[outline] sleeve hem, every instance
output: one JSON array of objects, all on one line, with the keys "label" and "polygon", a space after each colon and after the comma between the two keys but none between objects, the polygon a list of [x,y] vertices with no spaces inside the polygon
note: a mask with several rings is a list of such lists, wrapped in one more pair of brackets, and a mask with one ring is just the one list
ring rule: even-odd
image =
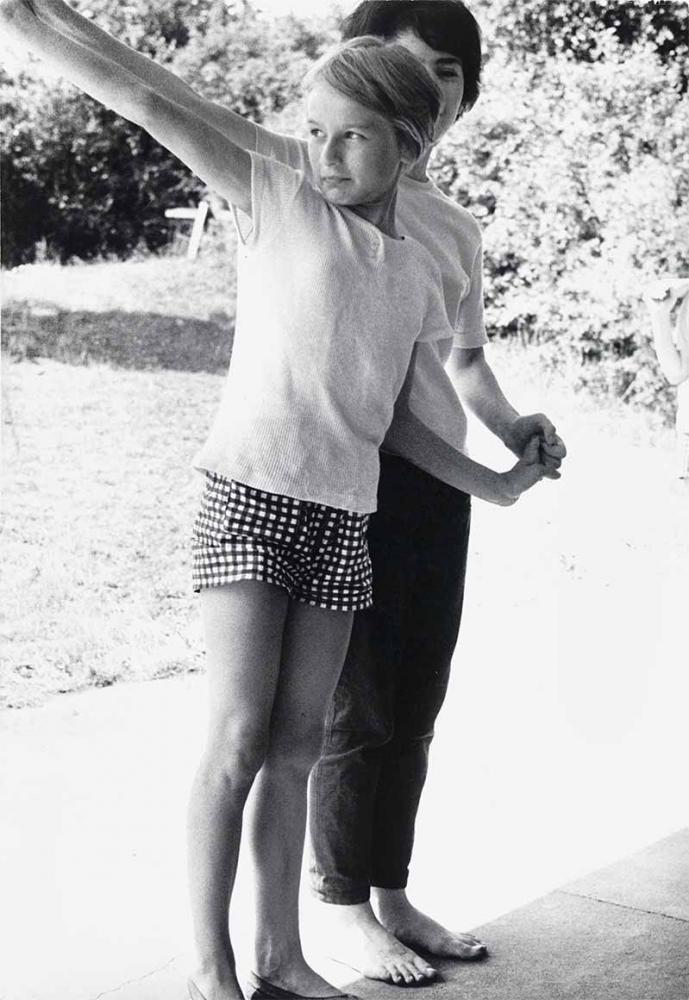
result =
[{"label": "sleeve hem", "polygon": [[453,347],[461,349],[470,349],[485,346],[489,341],[486,330],[483,328],[479,330],[469,331],[455,330],[453,338]]}]

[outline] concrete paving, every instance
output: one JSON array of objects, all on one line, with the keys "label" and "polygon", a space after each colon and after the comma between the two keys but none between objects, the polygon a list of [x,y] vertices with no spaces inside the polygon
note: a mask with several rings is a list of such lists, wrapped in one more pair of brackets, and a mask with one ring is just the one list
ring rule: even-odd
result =
[{"label": "concrete paving", "polygon": [[[442,981],[420,989],[425,1000],[448,1000],[457,996],[471,1000],[629,1000],[687,1000],[689,993],[689,830],[684,830],[629,858],[552,893],[477,929],[491,947],[491,957],[480,963],[441,963]],[[118,1000],[160,1000],[183,995],[184,970],[181,958],[137,981],[124,984],[111,995]],[[339,976],[340,983],[363,1000],[392,1000],[400,996],[400,988]]]},{"label": "concrete paving", "polygon": [[[460,686],[447,704],[448,717],[462,721],[441,731],[418,831],[412,896],[417,903],[452,926],[477,928],[492,950],[486,963],[443,965],[443,981],[423,989],[426,1000],[441,996],[485,1000],[689,1000],[689,831],[658,840],[663,833],[685,826],[686,807],[676,792],[686,765],[683,730],[639,730],[638,741],[590,745],[588,757],[579,739],[564,742],[568,729],[548,729],[550,754],[544,756],[526,729],[506,753],[509,716],[497,720],[493,697],[491,723],[504,740],[480,744],[484,781],[461,790],[455,762],[467,758],[463,739],[478,747],[479,721],[474,732]],[[184,861],[184,815],[188,789],[202,743],[205,717],[203,678],[187,677],[62,697],[43,707],[0,716],[0,1000],[183,1000],[189,941]],[[245,871],[238,882],[232,925],[241,961],[246,963],[251,936],[249,879]],[[393,1000],[399,989],[355,979],[343,966],[320,965],[330,980],[369,1000]],[[317,918],[304,898],[304,917],[310,957],[323,952]],[[544,720],[549,706],[531,686],[517,705]],[[653,845],[611,865],[605,864],[650,841]],[[639,783],[645,766],[658,782]]]}]

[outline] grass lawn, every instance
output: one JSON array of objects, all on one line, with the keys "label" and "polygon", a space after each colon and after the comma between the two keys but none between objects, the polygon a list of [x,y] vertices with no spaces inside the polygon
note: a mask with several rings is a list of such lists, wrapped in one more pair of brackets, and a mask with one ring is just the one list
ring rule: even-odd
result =
[{"label": "grass lawn", "polygon": [[[56,693],[132,679],[153,678],[202,667],[202,644],[194,596],[190,589],[190,534],[202,478],[190,468],[193,454],[203,440],[220,393],[231,338],[232,312],[226,263],[169,259],[63,268],[45,265],[22,268],[4,275],[5,306],[10,332],[3,370],[3,414],[5,451],[2,628],[6,656],[0,679],[0,702],[13,707],[36,704]],[[478,504],[472,568],[476,593],[509,608],[523,568],[506,564],[503,580],[482,580],[481,552],[491,545],[509,545],[512,511],[526,510],[520,523],[536,540],[530,574],[541,574],[544,587],[559,586],[581,577],[590,590],[604,592],[625,558],[654,572],[660,550],[678,573],[689,563],[689,532],[685,532],[689,493],[671,480],[672,440],[670,432],[641,414],[570,392],[566,379],[545,376],[527,352],[495,344],[490,355],[506,389],[522,409],[541,408],[554,415],[566,440],[575,442],[571,479],[542,487],[548,504],[568,496],[571,504],[559,515],[526,498],[508,512]],[[507,466],[509,458],[480,436],[476,441],[477,457]],[[101,337],[103,316],[110,322],[107,337]],[[568,531],[558,530],[560,515]],[[37,334],[36,318],[45,324]]]}]

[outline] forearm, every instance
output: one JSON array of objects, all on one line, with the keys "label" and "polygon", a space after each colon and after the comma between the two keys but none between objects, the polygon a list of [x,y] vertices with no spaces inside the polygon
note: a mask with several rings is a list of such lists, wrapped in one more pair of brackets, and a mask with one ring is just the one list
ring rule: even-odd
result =
[{"label": "forearm", "polygon": [[32,0],[0,0],[0,24],[11,41],[19,48],[29,51],[40,58],[45,65],[124,117],[134,121],[138,118],[137,97],[143,91],[143,86],[137,78],[111,63],[96,49],[75,41],[36,14]]},{"label": "forearm", "polygon": [[184,80],[147,56],[122,43],[89,19],[84,17],[62,0],[30,0],[40,19],[65,36],[87,48],[92,49],[138,79],[156,94],[194,111],[195,115],[243,148],[253,148],[255,129],[253,124],[232,110],[201,98]]},{"label": "forearm", "polygon": [[67,37],[35,16],[26,0],[0,0],[0,24],[6,27],[13,40],[36,54],[52,68],[90,95],[128,120],[142,127],[180,159],[203,180],[239,207],[249,212],[251,203],[251,167],[248,154],[200,118],[192,111],[153,91],[135,75],[104,57],[97,51]]},{"label": "forearm", "polygon": [[689,374],[689,352],[680,352],[673,342],[671,321],[669,315],[652,317],[652,326],[654,346],[659,365],[664,376],[673,385],[680,384]]},{"label": "forearm", "polygon": [[506,473],[498,473],[475,461],[458,451],[438,436],[413,414],[405,404],[399,402],[395,412],[395,418],[384,441],[384,447],[408,461],[429,474],[455,488],[487,501],[503,505],[513,504],[515,497],[509,494],[509,480]]},{"label": "forearm", "polygon": [[463,404],[494,434],[503,442],[508,443],[510,427],[519,416],[518,411],[509,403],[486,359],[482,348],[461,349],[455,348],[450,357],[447,368],[456,390]]}]

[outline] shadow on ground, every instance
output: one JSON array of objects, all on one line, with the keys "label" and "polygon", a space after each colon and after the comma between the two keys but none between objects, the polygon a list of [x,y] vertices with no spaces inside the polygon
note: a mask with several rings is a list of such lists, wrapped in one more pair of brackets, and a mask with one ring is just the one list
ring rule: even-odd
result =
[{"label": "shadow on ground", "polygon": [[4,340],[6,356],[14,361],[47,358],[73,365],[106,364],[115,367],[144,370],[162,369],[192,372],[225,373],[229,363],[235,321],[221,312],[207,320],[163,315],[158,313],[113,311],[107,312],[69,311],[15,304],[3,311]]}]

